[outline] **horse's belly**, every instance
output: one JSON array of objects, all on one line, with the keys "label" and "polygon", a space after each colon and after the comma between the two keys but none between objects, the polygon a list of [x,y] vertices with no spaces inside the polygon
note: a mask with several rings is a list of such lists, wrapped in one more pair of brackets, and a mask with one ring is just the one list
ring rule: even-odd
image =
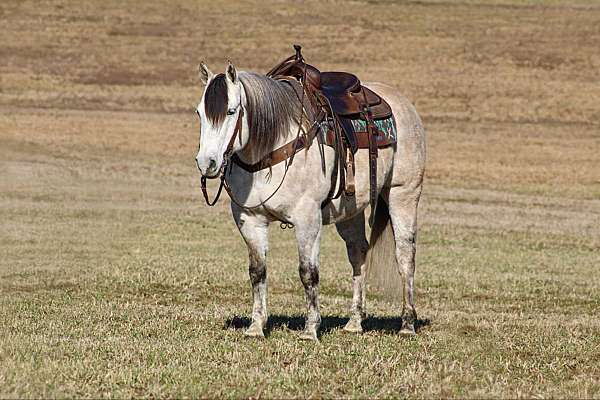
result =
[{"label": "horse's belly", "polygon": [[[355,160],[355,186],[356,188],[354,196],[348,196],[342,195],[339,199],[333,200],[323,209],[323,224],[329,224],[336,223],[351,219],[366,209],[369,205],[370,197],[370,178],[368,152],[366,149],[361,149],[356,153]],[[377,163],[377,193],[380,193],[383,188],[388,182],[393,165],[393,160],[394,150],[391,146],[387,148],[379,149]]]}]

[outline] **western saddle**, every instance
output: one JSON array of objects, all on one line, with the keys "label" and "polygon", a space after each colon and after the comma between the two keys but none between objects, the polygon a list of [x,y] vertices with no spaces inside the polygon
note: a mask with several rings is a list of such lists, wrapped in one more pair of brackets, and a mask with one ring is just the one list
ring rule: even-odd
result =
[{"label": "western saddle", "polygon": [[[331,188],[327,198],[323,203],[323,207],[333,199],[339,198],[343,191],[346,196],[353,196],[355,191],[354,174],[355,170],[354,155],[358,149],[369,149],[371,219],[373,218],[377,194],[377,158],[378,148],[390,146],[396,142],[395,135],[389,135],[378,129],[375,120],[392,118],[392,111],[388,103],[373,91],[363,86],[356,75],[346,72],[321,72],[313,66],[306,63],[301,53],[301,46],[294,44],[295,54],[280,63],[266,74],[271,78],[288,82],[294,89],[304,109],[303,113],[312,125],[310,129],[302,135],[298,134],[295,140],[273,151],[255,164],[247,164],[234,155],[232,161],[252,173],[290,159],[289,165],[298,151],[309,148],[316,136],[320,144],[325,144],[334,148],[336,154]],[[366,128],[356,132],[356,122],[361,122]],[[335,194],[336,185],[339,189]],[[339,186],[336,184],[339,176]]]}]

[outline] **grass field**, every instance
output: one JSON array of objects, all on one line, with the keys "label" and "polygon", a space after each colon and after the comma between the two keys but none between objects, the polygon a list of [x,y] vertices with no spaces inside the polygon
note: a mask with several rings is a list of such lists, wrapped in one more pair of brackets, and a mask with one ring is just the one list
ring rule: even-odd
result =
[{"label": "grass field", "polygon": [[[238,2],[39,2],[1,1],[0,15],[0,398],[78,397],[503,397],[600,397],[600,51],[600,1],[308,1],[292,3],[250,0]],[[428,130],[428,170],[420,210],[416,300],[421,326],[416,338],[398,336],[400,306],[370,295],[364,335],[342,334],[351,299],[351,275],[343,244],[331,227],[326,228],[321,259],[322,337],[317,345],[296,340],[303,323],[303,289],[298,277],[293,232],[272,228],[269,262],[269,302],[271,317],[266,341],[244,339],[251,303],[245,247],[231,220],[225,200],[212,210],[203,205],[194,161],[199,125],[193,110],[202,92],[195,72],[200,59],[219,71],[229,58],[241,69],[264,71],[289,54],[295,42],[302,42],[307,60],[323,69],[350,70],[365,80],[388,81],[402,90],[416,105]]]}]

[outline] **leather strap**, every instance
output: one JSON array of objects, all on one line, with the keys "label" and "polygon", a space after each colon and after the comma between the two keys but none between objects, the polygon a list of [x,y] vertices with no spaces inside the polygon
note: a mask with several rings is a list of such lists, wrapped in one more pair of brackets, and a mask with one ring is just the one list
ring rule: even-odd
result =
[{"label": "leather strap", "polygon": [[[332,200],[339,198],[344,191],[345,187],[345,162],[347,146],[343,139],[342,128],[339,122],[338,116],[334,113],[328,98],[319,91],[315,91],[316,98],[319,103],[321,110],[330,110],[326,114],[331,116],[333,135],[332,147],[334,148],[334,164],[331,176],[331,180],[330,189],[325,200],[321,203],[321,208],[323,208]],[[339,178],[339,186],[336,194],[335,191],[338,181]]]},{"label": "leather strap", "polygon": [[366,95],[363,89],[363,94],[365,98],[365,103],[363,112],[367,127],[369,147],[369,164],[370,198],[371,214],[369,223],[372,226],[374,220],[376,203],[378,194],[377,189],[377,164],[378,150],[376,137],[377,133],[377,130],[374,124],[370,108],[366,100]]},{"label": "leather strap", "polygon": [[273,151],[269,153],[258,161],[258,162],[251,164],[245,162],[236,154],[232,155],[231,160],[237,165],[243,169],[251,173],[257,172],[263,169],[269,168],[282,162],[288,159],[295,153],[305,148],[309,148],[314,137],[314,133],[307,138],[308,135],[302,135],[290,142],[289,142]]},{"label": "leather strap", "polygon": [[208,206],[214,206],[218,200],[221,194],[224,184],[225,175],[223,174],[222,173],[221,178],[220,185],[216,195],[212,202],[209,200],[206,183],[206,177],[204,176],[201,177],[201,189],[206,202]]},{"label": "leather strap", "polygon": [[[233,134],[229,141],[228,145],[224,154],[223,164],[225,164],[228,162],[232,152],[235,141],[238,136],[242,126],[242,122],[244,114],[244,109],[240,105],[240,110]],[[221,168],[225,167],[222,164]]]}]

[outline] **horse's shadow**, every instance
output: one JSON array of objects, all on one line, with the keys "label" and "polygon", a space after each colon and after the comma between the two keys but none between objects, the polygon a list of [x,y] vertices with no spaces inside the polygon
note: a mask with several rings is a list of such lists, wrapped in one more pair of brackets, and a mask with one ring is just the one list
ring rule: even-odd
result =
[{"label": "horse's shadow", "polygon": [[[364,332],[375,331],[388,334],[395,334],[399,332],[402,326],[402,319],[399,317],[384,317],[370,316],[363,320],[362,325]],[[265,336],[269,336],[272,331],[282,327],[295,331],[301,331],[304,327],[305,321],[303,316],[273,315],[269,317],[265,331]],[[320,327],[320,335],[326,334],[336,329],[341,328],[350,320],[346,317],[330,316],[323,316]],[[225,321],[224,329],[233,329],[240,330],[248,328],[251,323],[251,319],[247,317],[233,316]],[[423,328],[431,324],[430,319],[417,319],[414,329],[418,332]]]}]

